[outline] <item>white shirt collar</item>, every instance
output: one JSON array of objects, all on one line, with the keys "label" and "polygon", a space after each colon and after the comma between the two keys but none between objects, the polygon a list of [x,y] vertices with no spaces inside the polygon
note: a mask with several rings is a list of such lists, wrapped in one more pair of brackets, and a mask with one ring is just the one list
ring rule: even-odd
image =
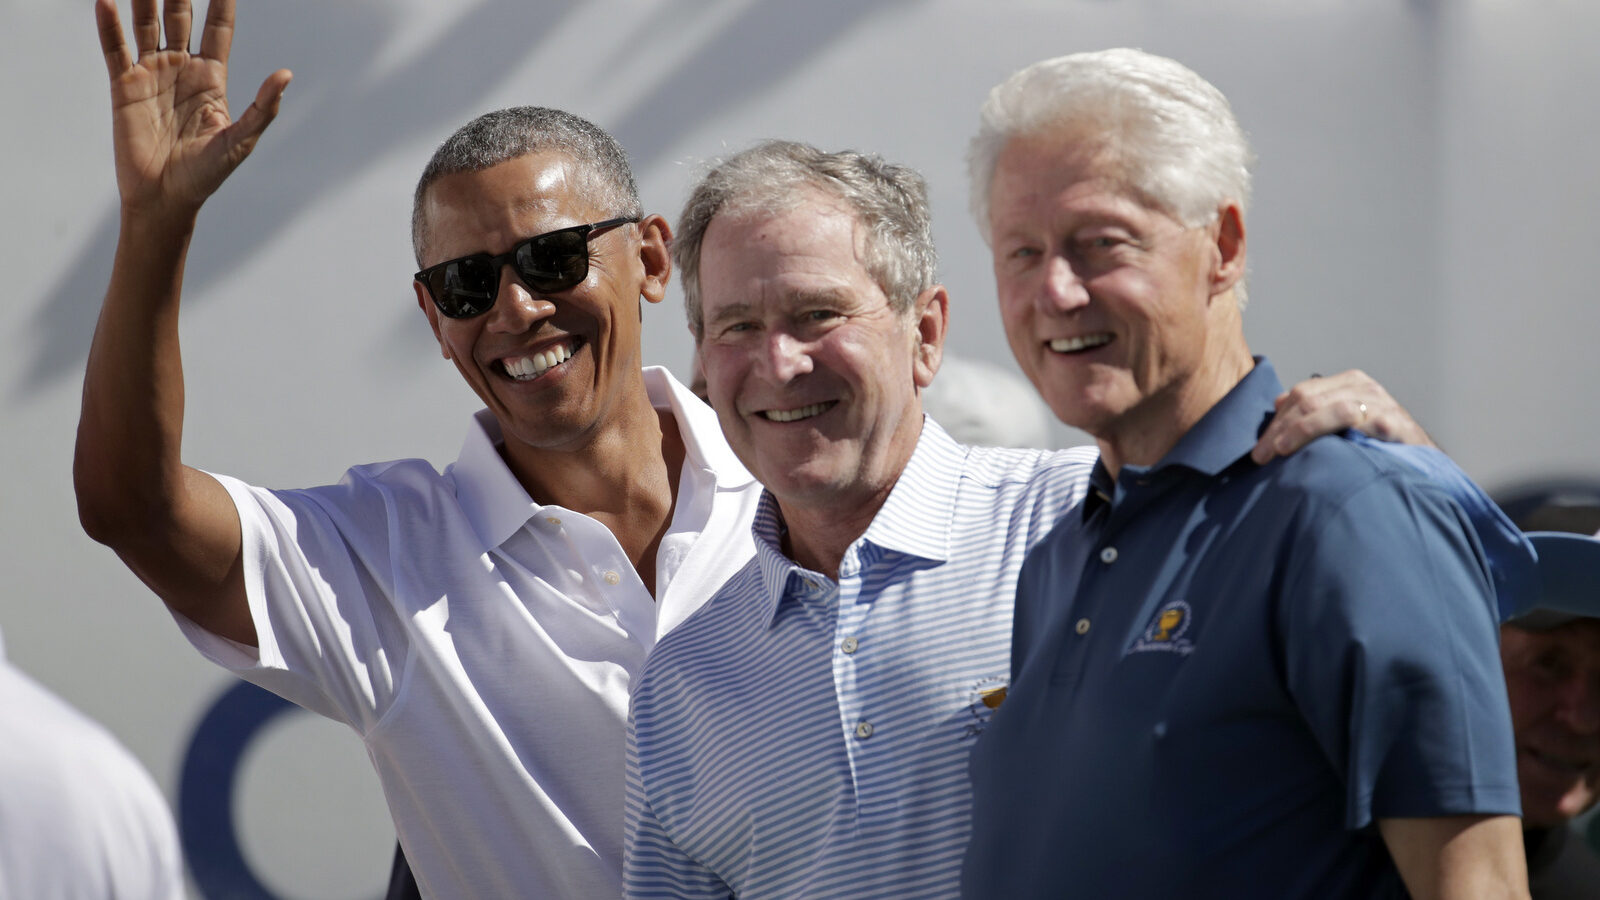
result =
[{"label": "white shirt collar", "polygon": [[[454,480],[457,500],[485,550],[497,547],[522,528],[528,520],[548,508],[534,501],[505,463],[497,447],[504,441],[500,424],[487,408],[477,411],[456,461],[445,473]],[[662,367],[645,367],[642,374],[653,408],[670,410],[679,423],[686,452],[685,464],[713,476],[718,491],[744,489],[754,480],[724,441],[715,413]]]}]

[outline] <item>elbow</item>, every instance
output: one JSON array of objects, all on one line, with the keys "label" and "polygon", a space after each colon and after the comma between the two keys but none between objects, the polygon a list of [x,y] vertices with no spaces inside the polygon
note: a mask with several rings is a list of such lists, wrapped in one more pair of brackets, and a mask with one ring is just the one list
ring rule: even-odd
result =
[{"label": "elbow", "polygon": [[96,472],[83,465],[81,458],[75,461],[73,477],[79,523],[87,535],[96,542],[117,549],[150,533],[157,519],[154,505],[143,501],[124,481],[106,473]]}]

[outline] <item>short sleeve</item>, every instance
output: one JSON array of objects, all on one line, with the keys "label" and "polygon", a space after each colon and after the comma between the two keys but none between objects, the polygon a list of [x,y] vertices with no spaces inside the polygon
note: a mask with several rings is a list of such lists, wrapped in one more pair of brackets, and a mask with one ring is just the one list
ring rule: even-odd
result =
[{"label": "short sleeve", "polygon": [[1377,818],[1478,814],[1517,814],[1520,809],[1506,690],[1499,662],[1496,606],[1490,574],[1461,509],[1438,488],[1389,473],[1378,477],[1340,500],[1309,511],[1286,578],[1279,621],[1288,688],[1320,744],[1346,783],[1346,827],[1361,828]]},{"label": "short sleeve", "polygon": [[213,634],[178,615],[179,628],[200,653],[216,664],[311,711],[351,725],[363,734],[376,724],[392,700],[404,654],[403,632],[384,590],[392,576],[382,563],[387,555],[381,542],[350,527],[349,517],[336,518],[319,492],[352,493],[360,489],[353,485],[295,491],[268,491],[227,476],[216,476],[228,491],[240,516],[247,597],[259,645],[253,649]]},{"label": "short sleeve", "polygon": [[1530,542],[1493,500],[1445,454],[1435,448],[1380,441],[1357,432],[1349,432],[1351,439],[1362,446],[1378,450],[1400,461],[1444,492],[1460,507],[1482,547],[1493,575],[1501,622],[1510,617],[1529,603],[1538,591],[1537,558]]}]

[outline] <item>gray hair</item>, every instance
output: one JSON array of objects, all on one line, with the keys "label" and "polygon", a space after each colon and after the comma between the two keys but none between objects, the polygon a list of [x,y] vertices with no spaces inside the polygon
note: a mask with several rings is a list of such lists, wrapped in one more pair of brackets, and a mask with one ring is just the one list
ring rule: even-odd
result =
[{"label": "gray hair", "polygon": [[1193,71],[1174,60],[1133,49],[1122,48],[1057,57],[1024,67],[991,90],[981,110],[979,129],[969,146],[970,205],[985,241],[992,241],[989,198],[999,155],[1011,138],[1062,130],[1097,136],[1114,150],[1127,186],[1189,227],[1210,223],[1223,203],[1235,202],[1244,213],[1250,198],[1252,152],[1224,94]]},{"label": "gray hair", "polygon": [[436,150],[424,170],[415,189],[412,216],[412,239],[418,267],[424,266],[426,225],[423,205],[429,188],[442,177],[458,173],[480,171],[533,153],[559,151],[577,163],[597,193],[593,201],[614,216],[643,216],[637,188],[625,151],[611,135],[585,119],[557,109],[523,106],[503,109],[481,115],[457,130]]},{"label": "gray hair", "polygon": [[699,259],[705,233],[716,214],[780,214],[800,206],[808,189],[816,190],[840,201],[853,212],[866,231],[863,266],[899,313],[911,307],[916,297],[934,284],[937,266],[925,180],[913,169],[851,150],[829,153],[800,142],[775,140],[763,142],[719,163],[696,184],[682,211],[671,250],[680,275],[690,329],[699,340],[703,325],[699,277]]}]

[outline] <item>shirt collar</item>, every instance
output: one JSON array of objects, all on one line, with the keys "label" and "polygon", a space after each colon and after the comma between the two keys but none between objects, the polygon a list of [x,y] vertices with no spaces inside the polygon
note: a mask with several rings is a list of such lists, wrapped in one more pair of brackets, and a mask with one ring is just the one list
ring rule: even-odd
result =
[{"label": "shirt collar", "polygon": [[[1124,466],[1119,474],[1144,475],[1173,466],[1183,466],[1212,478],[1251,452],[1274,411],[1274,402],[1283,389],[1271,363],[1264,356],[1256,356],[1253,369],[1184,434],[1167,454],[1152,467]],[[1083,505],[1083,515],[1086,520],[1115,494],[1113,481],[1102,460],[1098,460],[1091,475],[1090,489]]]},{"label": "shirt collar", "polygon": [[[487,408],[477,411],[456,461],[450,468],[458,503],[485,550],[499,546],[524,526],[528,520],[546,508],[531,497],[506,464],[499,451],[504,436],[499,423]],[[686,451],[685,465],[695,467],[713,476],[717,490],[737,491],[746,487],[754,480],[728,447],[713,411],[660,367],[643,368],[645,385],[653,408],[669,410],[676,418]]]},{"label": "shirt collar", "polygon": [[675,379],[664,367],[650,366],[643,369],[645,383],[653,408],[670,410],[679,425],[679,430],[686,449],[686,464],[697,467],[714,478],[717,490],[736,491],[748,488],[755,480],[733,452],[725,439],[716,414],[708,405]]},{"label": "shirt collar", "polygon": [[[952,475],[961,471],[967,451],[932,420],[925,417],[916,448],[884,503],[858,542],[869,542],[882,549],[939,562],[948,561],[950,554],[950,531],[959,479]],[[798,565],[782,553],[784,526],[775,496],[763,489],[752,528],[763,586],[764,618],[769,621],[776,616],[778,606],[797,574],[806,584],[801,590],[817,590],[823,577]]]}]

